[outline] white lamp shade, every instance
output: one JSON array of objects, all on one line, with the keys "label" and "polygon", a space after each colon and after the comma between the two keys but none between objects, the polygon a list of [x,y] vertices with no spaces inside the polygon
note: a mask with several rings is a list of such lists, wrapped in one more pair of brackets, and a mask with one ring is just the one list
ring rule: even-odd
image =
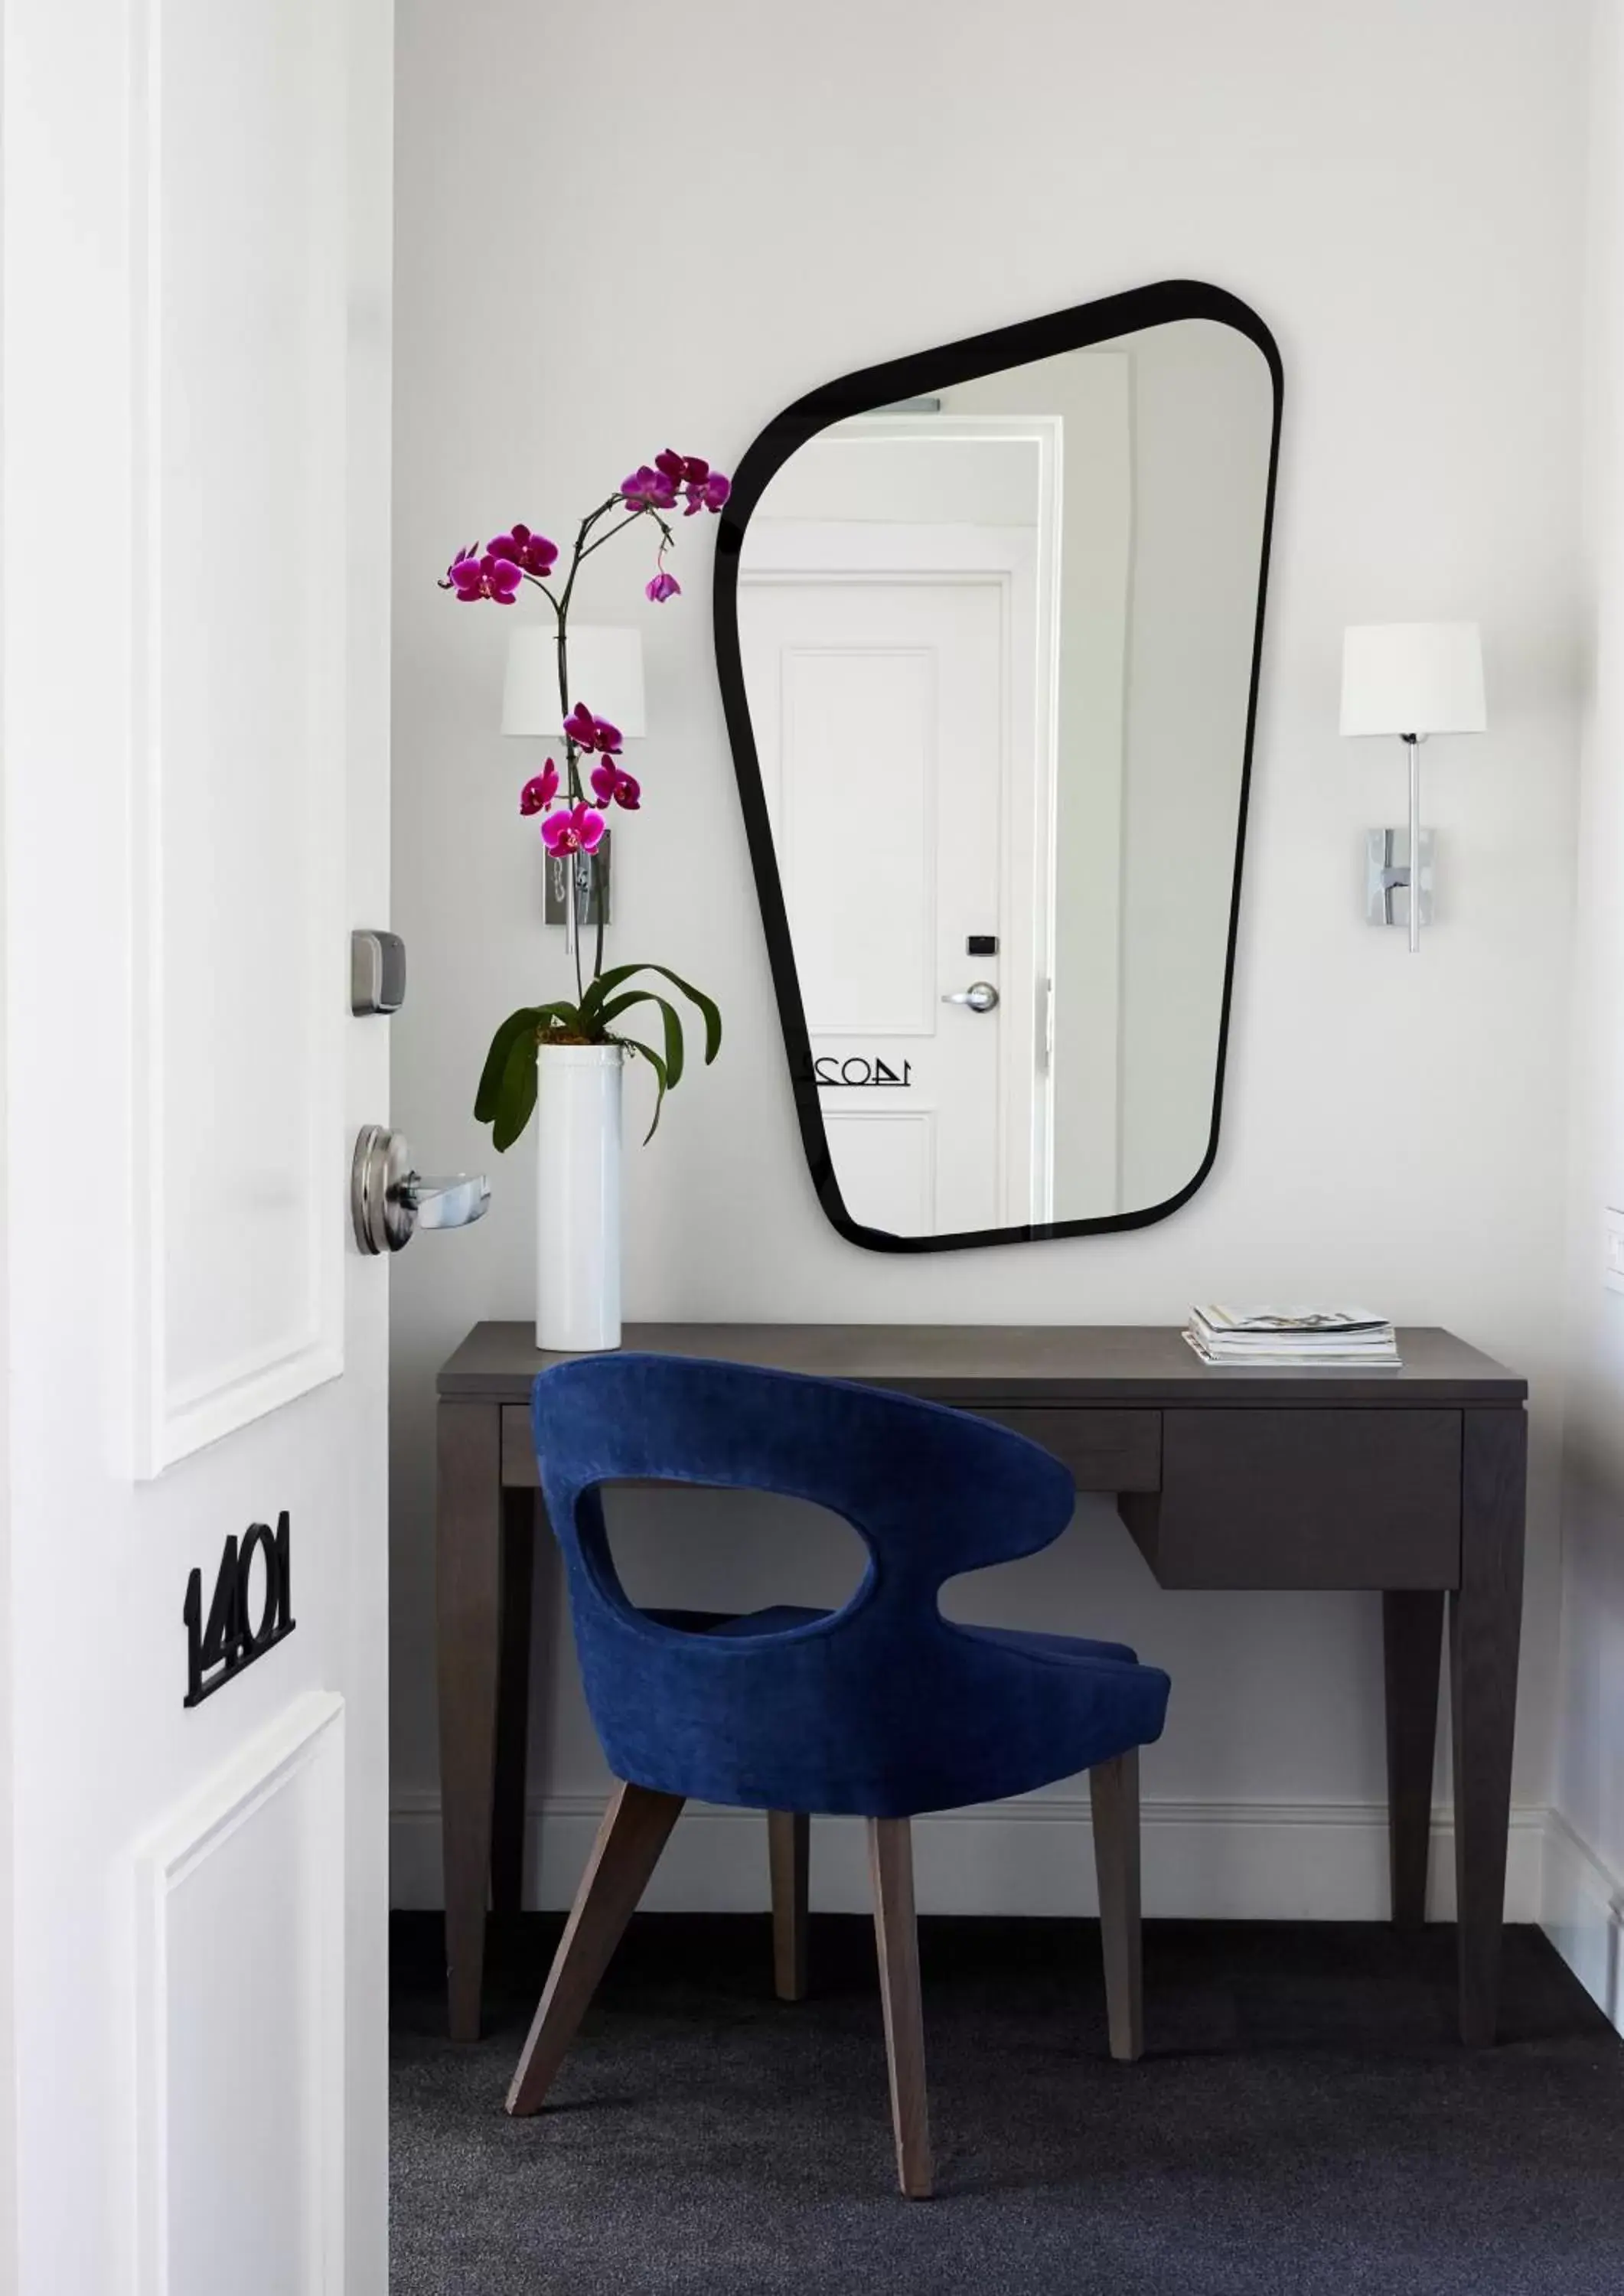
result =
[{"label": "white lamp shade", "polygon": [[[594,715],[612,723],[626,737],[642,737],[646,734],[641,632],[631,627],[579,626],[570,623],[567,635],[567,669],[571,705],[583,701]],[[505,735],[558,739],[562,729],[556,629],[549,626],[527,625],[510,633],[501,729]]]},{"label": "white lamp shade", "polygon": [[1478,733],[1487,729],[1480,633],[1476,623],[1430,623],[1349,627],[1345,631],[1340,733],[1353,736]]}]

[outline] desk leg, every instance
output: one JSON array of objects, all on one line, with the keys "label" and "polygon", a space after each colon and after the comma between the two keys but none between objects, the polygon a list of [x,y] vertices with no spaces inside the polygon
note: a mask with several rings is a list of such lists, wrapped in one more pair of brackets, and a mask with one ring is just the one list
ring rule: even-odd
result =
[{"label": "desk leg", "polygon": [[1397,1927],[1420,1927],[1424,1922],[1441,1659],[1444,1595],[1431,1590],[1388,1591],[1382,1595],[1391,1917]]},{"label": "desk leg", "polygon": [[495,1761],[491,1894],[492,1905],[498,1913],[517,1913],[522,1909],[535,1556],[541,1528],[537,1494],[524,1489],[504,1489],[502,1495],[501,1646]]},{"label": "desk leg", "polygon": [[1526,1471],[1526,1418],[1521,1409],[1468,1409],[1464,1414],[1462,1580],[1449,1604],[1460,2025],[1463,2041],[1473,2046],[1490,2044],[1497,2031],[1521,1595]]},{"label": "desk leg", "polygon": [[490,1859],[497,1708],[503,1497],[500,1479],[500,1406],[442,1399],[438,1406],[437,1619],[444,1889],[450,2035],[460,2041],[478,2039]]}]

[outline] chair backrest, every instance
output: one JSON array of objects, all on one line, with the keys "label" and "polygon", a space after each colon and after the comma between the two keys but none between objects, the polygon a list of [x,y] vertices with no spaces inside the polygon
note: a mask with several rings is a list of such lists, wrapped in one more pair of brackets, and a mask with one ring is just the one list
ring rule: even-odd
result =
[{"label": "chair backrest", "polygon": [[[749,1806],[886,1813],[939,1806],[927,1796],[945,1782],[942,1729],[974,1728],[974,1715],[943,1716],[956,1700],[974,1700],[985,1652],[941,1618],[937,1597],[943,1581],[965,1570],[1038,1552],[1060,1535],[1074,1508],[1070,1473],[1039,1447],[1008,1431],[940,1406],[850,1383],[714,1361],[619,1352],[573,1360],[540,1374],[533,1386],[532,1421],[544,1496],[566,1559],[576,1638],[593,1719],[617,1775],[662,1790]],[[778,1632],[708,1635],[682,1631],[635,1608],[620,1586],[607,1544],[599,1487],[642,1479],[776,1493],[822,1505],[847,1519],[864,1539],[869,1561],[862,1583],[841,1610]]]}]

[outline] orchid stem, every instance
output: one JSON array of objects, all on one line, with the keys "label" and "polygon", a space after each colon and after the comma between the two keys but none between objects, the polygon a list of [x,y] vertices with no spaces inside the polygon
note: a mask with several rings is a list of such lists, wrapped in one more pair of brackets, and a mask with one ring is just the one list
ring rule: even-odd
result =
[{"label": "orchid stem", "polygon": [[582,561],[640,518],[650,513],[644,509],[639,509],[616,525],[610,528],[578,554]]},{"label": "orchid stem", "polygon": [[561,619],[567,614],[577,577],[586,549],[586,537],[597,521],[613,509],[623,497],[617,492],[581,521],[572,554],[570,572],[564,586],[559,609]]},{"label": "orchid stem", "polygon": [[[567,721],[571,705],[567,676],[567,618],[575,584],[583,559],[644,513],[638,510],[589,544],[586,538],[596,523],[625,498],[618,492],[582,520],[571,555],[570,567],[561,597],[553,601],[557,619],[561,713]],[[598,878],[595,858],[583,855],[578,865],[571,862],[569,895],[578,997],[586,993],[581,969],[579,892],[584,886],[587,906]],[[581,801],[584,796],[578,771],[576,744],[566,734],[566,750],[570,801]],[[602,974],[603,955],[603,905],[601,889],[595,928],[593,979]]]}]

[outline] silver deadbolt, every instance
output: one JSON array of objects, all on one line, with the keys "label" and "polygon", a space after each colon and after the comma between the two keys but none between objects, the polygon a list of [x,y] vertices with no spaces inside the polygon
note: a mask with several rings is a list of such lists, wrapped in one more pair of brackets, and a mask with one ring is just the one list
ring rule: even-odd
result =
[{"label": "silver deadbolt", "polygon": [[351,933],[351,1013],[358,1016],[391,1014],[402,1006],[406,993],[406,947],[399,936],[380,929],[357,929]]},{"label": "silver deadbolt", "polygon": [[352,1163],[351,1212],[357,1248],[365,1255],[400,1250],[419,1228],[451,1228],[467,1226],[483,1216],[489,1203],[489,1185],[484,1177],[456,1176],[425,1179],[412,1168],[409,1148],[403,1136],[380,1126],[366,1126],[358,1133]]},{"label": "silver deadbolt", "polygon": [[985,1013],[996,1008],[1000,1001],[998,989],[990,982],[976,981],[964,990],[946,993],[941,999],[944,1003],[964,1005],[975,1013]]}]

